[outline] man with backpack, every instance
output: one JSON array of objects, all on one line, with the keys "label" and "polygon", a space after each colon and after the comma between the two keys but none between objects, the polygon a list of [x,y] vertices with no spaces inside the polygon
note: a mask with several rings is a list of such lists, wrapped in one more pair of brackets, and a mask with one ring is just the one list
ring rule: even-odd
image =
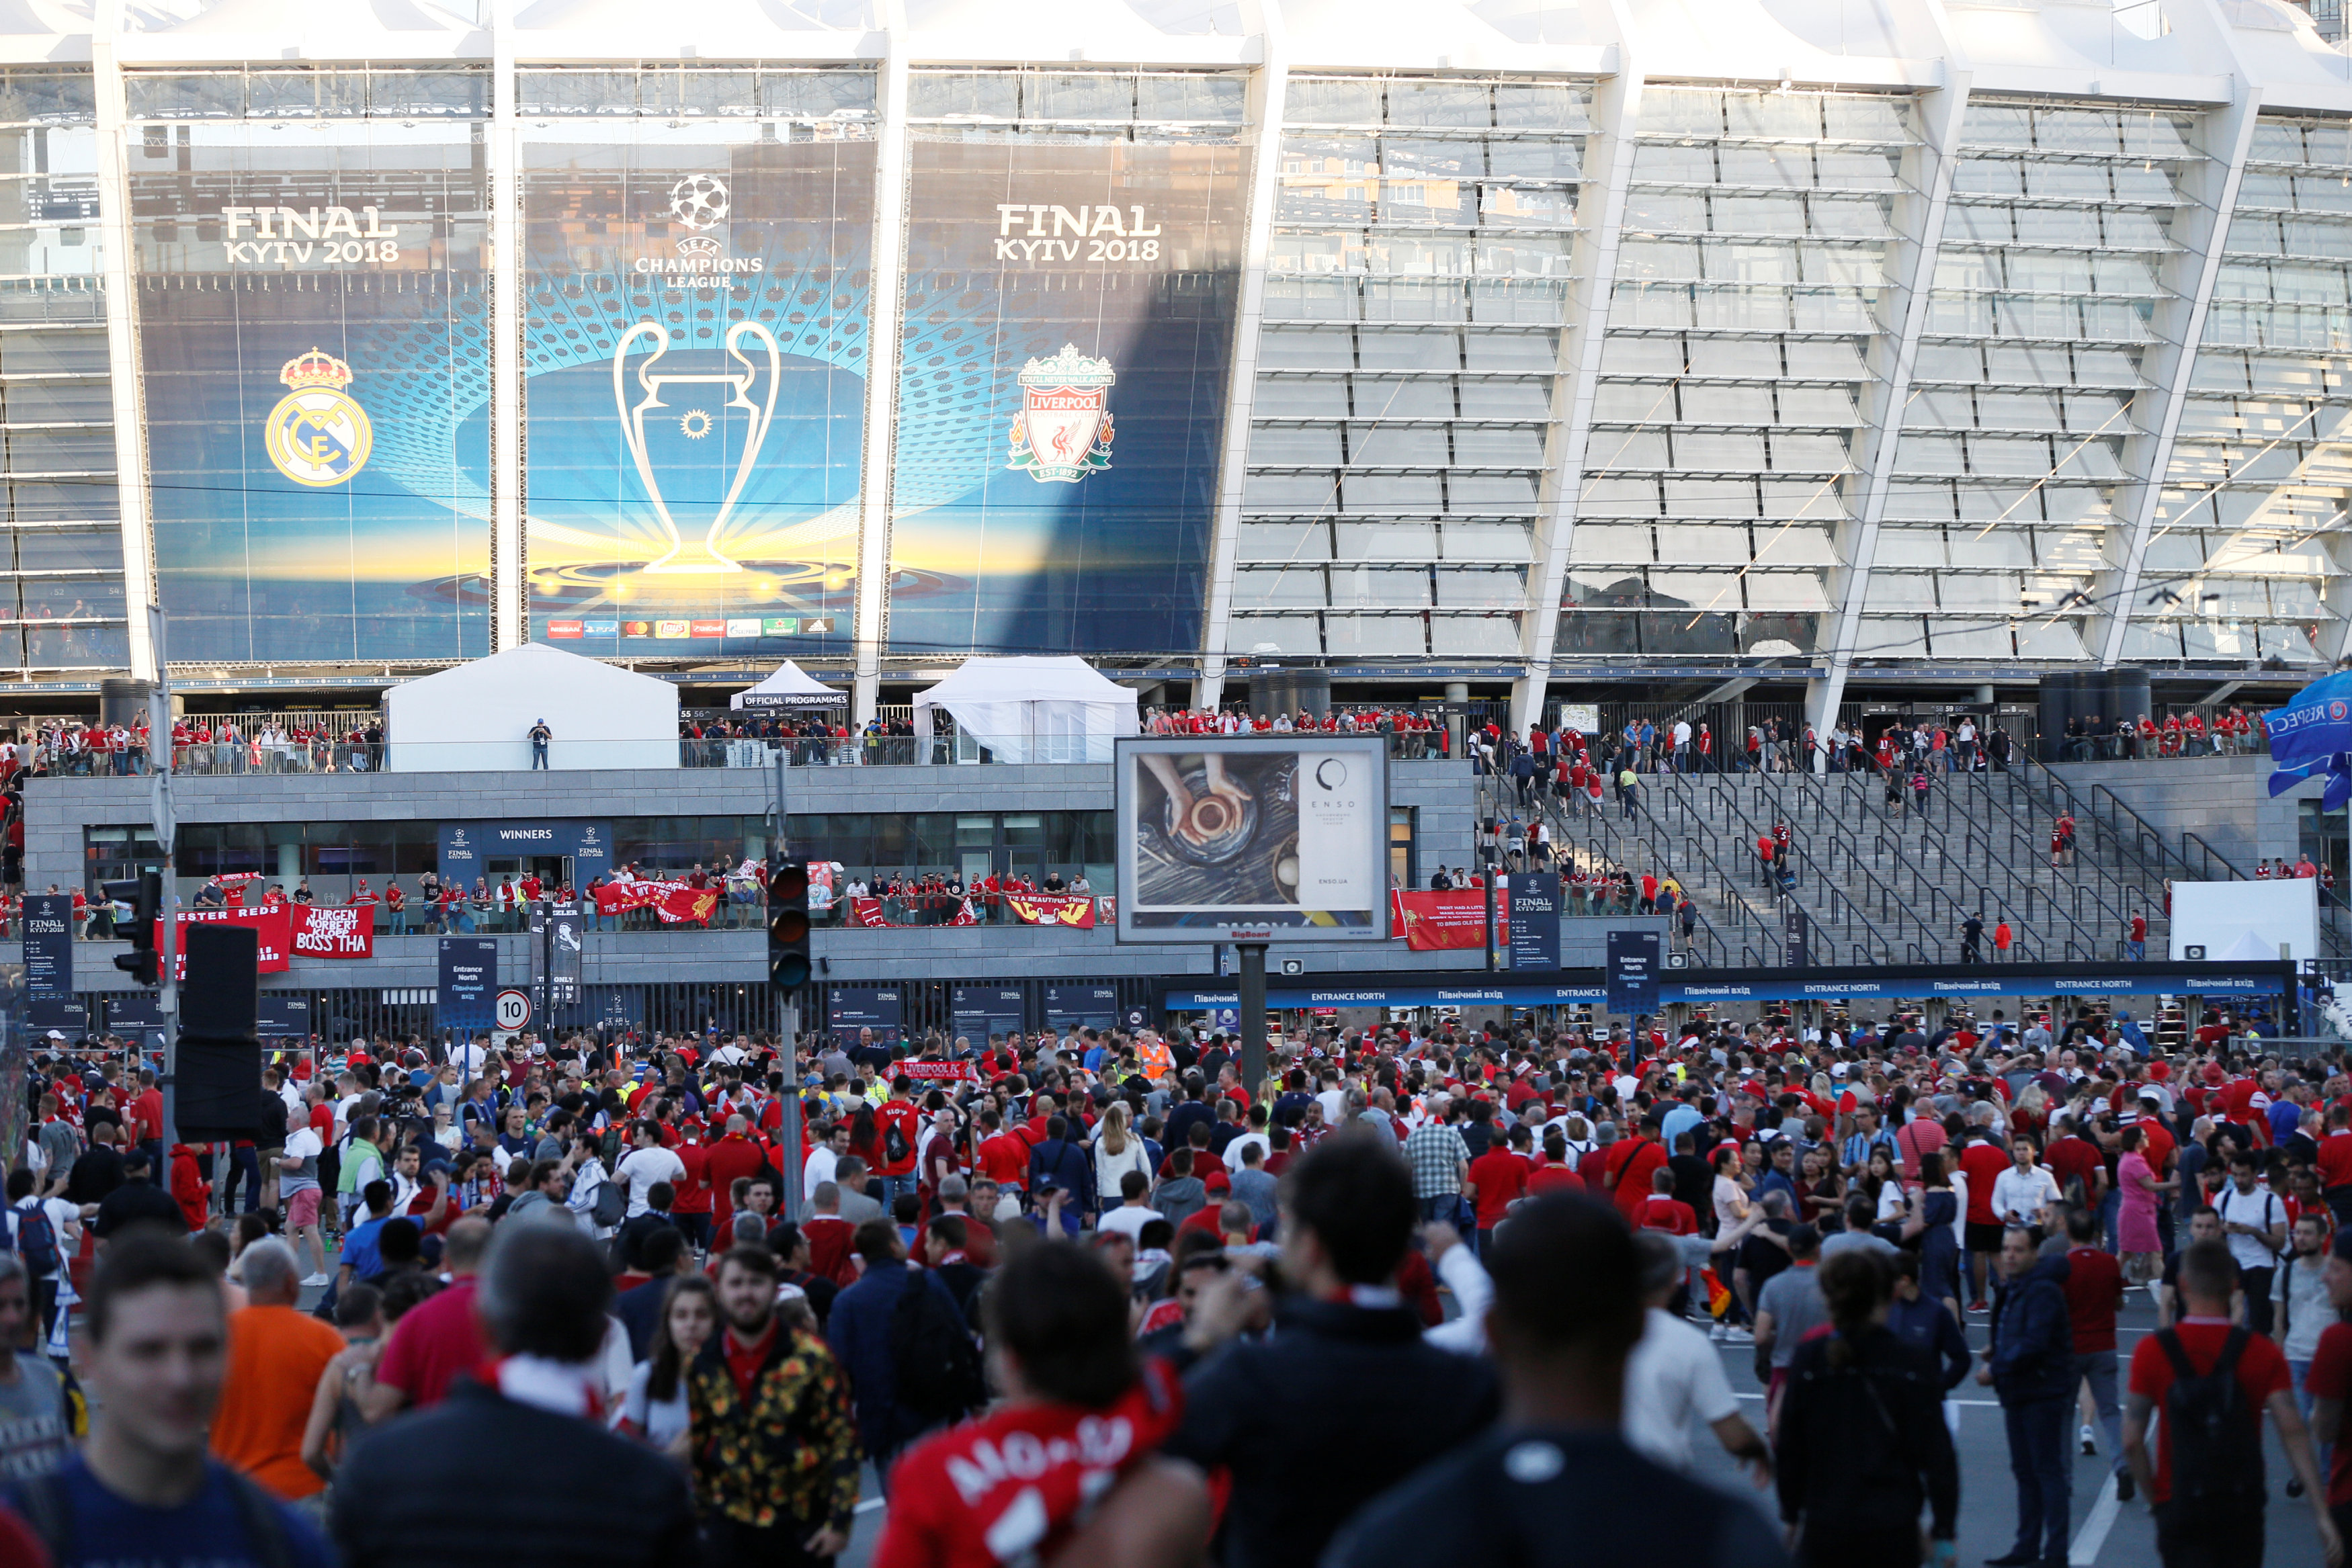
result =
[{"label": "man with backpack", "polygon": [[[2324,1561],[2339,1563],[2342,1546],[2282,1352],[2269,1338],[2231,1322],[2229,1313],[2241,1270],[2229,1248],[2217,1239],[2195,1242],[2181,1254],[2178,1287],[2186,1309],[2176,1323],[2141,1340],[2132,1357],[2123,1431],[2124,1451],[2155,1512],[2159,1558],[2168,1568],[2229,1563],[2232,1568],[2257,1568],[2263,1559],[2266,1489],[2260,1422],[2267,1410],[2313,1513]],[[2158,1449],[2151,1466],[2147,1442],[2150,1416],[2160,1412]]]},{"label": "man with backpack", "polygon": [[862,1277],[835,1298],[825,1326],[828,1342],[849,1378],[860,1445],[886,1480],[892,1460],[902,1448],[931,1429],[961,1418],[986,1400],[986,1386],[970,1328],[946,1284],[932,1271],[909,1266],[906,1245],[891,1219],[878,1218],[859,1225],[853,1243],[866,1265]]},{"label": "man with backpack", "polygon": [[2267,1336],[2272,1331],[2272,1299],[2274,1270],[2288,1244],[2288,1224],[2284,1202],[2266,1186],[2257,1186],[2259,1156],[2251,1150],[2239,1149],[2231,1155],[2231,1183],[2215,1195],[2210,1207],[2221,1219],[2224,1242],[2238,1269],[2239,1287],[2244,1292],[2247,1325],[2256,1333]]},{"label": "man with backpack", "polygon": [[888,1096],[877,1109],[876,1117],[880,1136],[879,1175],[885,1186],[881,1200],[887,1212],[899,1195],[918,1193],[918,1166],[922,1119],[921,1112],[912,1100],[913,1080],[902,1072],[894,1078]]},{"label": "man with backpack", "polygon": [[28,1280],[37,1343],[47,1343],[57,1308],[62,1250],[56,1224],[44,1199],[36,1194],[37,1178],[28,1167],[10,1172],[5,1185],[9,1210],[0,1225],[0,1239],[23,1265]]}]

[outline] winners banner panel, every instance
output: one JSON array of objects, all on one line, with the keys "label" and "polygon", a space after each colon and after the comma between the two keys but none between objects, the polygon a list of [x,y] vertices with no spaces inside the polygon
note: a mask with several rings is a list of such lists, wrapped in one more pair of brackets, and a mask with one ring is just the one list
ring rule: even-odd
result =
[{"label": "winners banner panel", "polygon": [[1117,852],[1118,856],[1118,936],[1120,941],[1378,942],[1388,936],[1387,761],[1385,737],[1121,738],[1116,745]]},{"label": "winners banner panel", "polygon": [[899,654],[1148,653],[1197,650],[1241,261],[1248,155],[1234,144],[919,140],[913,143],[891,528],[890,651]]},{"label": "winners banner panel", "polygon": [[487,175],[478,123],[209,121],[131,127],[130,178],[156,565],[175,661],[361,661],[474,657],[488,653]]},{"label": "winners banner panel", "polygon": [[527,484],[531,637],[592,655],[835,655],[849,650],[855,607],[875,144],[839,128],[822,140],[763,141],[759,123],[695,124],[675,131],[642,121],[539,130],[525,148]]}]

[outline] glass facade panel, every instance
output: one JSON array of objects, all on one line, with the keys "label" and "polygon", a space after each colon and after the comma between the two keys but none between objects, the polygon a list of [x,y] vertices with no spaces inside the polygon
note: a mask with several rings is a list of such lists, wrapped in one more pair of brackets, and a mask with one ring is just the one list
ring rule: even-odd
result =
[{"label": "glass facade panel", "polygon": [[[1679,88],[1645,90],[1592,432],[1586,454],[1572,555],[1577,561],[1651,560],[1626,518],[1676,518],[1656,528],[1656,568],[1641,574],[1570,572],[1559,613],[1559,656],[1812,652],[1820,618],[1827,592],[1817,573],[1757,573],[1757,565],[1828,565],[1828,525],[1847,515],[1875,300],[1885,285],[1890,215],[1906,152],[1916,139],[1907,105],[1898,99],[1829,93],[1759,93]],[[1798,517],[1821,520],[1821,528],[1790,527]],[[1705,561],[1733,570],[1679,570]]]},{"label": "glass facade panel", "polygon": [[2266,116],[2258,127],[2201,342],[2126,634],[2126,656],[2231,662],[2274,655],[2296,664],[2337,659],[2345,651],[2347,509],[2352,507],[2352,452],[2343,443],[2352,413],[2352,314],[2347,314],[2347,257],[2352,257],[2352,209],[2346,202],[2352,159],[2342,122]]},{"label": "glass facade panel", "polygon": [[[1283,634],[1297,638],[1311,622],[1329,654],[1376,657],[1438,652],[1501,656],[1516,652],[1538,486],[1551,430],[1551,399],[1584,165],[1591,89],[1580,84],[1428,78],[1412,81],[1301,74],[1290,80],[1244,508],[1248,527],[1283,516],[1335,518],[1336,559],[1430,562],[1434,572],[1334,574],[1328,609],[1428,609],[1417,615],[1287,617]],[[1339,445],[1308,482],[1284,484],[1295,453]]]}]

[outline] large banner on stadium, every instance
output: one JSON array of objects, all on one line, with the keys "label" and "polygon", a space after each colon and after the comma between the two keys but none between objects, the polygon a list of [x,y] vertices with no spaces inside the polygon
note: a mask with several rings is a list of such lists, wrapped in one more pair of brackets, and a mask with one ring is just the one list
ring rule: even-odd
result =
[{"label": "large banner on stadium", "polygon": [[891,532],[890,650],[897,653],[1165,652],[1197,650],[1244,226],[1247,153],[1237,146],[919,139],[913,146]]},{"label": "large banner on stadium", "polygon": [[486,169],[468,122],[213,121],[131,128],[130,181],[156,563],[174,662],[447,659],[487,654],[488,547]]},{"label": "large banner on stadium", "polygon": [[[1391,889],[1391,935],[1402,937],[1412,952],[1483,948],[1486,940],[1486,895],[1483,890],[1450,891],[1410,891]],[[1498,897],[1496,912],[1497,943],[1507,950],[1510,932],[1508,904]]]},{"label": "large banner on stadium", "polygon": [[667,135],[649,128],[582,125],[578,141],[531,140],[525,146],[527,483],[531,637],[590,655],[812,657],[847,652],[854,623],[874,175],[871,141],[767,141],[754,121],[720,121]]}]

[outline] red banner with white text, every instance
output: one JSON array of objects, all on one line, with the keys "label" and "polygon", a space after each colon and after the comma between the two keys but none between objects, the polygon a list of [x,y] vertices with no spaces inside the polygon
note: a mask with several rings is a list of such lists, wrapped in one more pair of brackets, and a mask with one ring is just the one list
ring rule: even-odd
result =
[{"label": "red banner with white text", "polygon": [[[262,973],[281,972],[290,967],[291,905],[281,904],[273,906],[184,908],[175,912],[175,956],[178,977],[184,979],[186,964],[184,933],[191,923],[227,924],[249,926],[257,932],[257,970]],[[160,945],[162,935],[160,920],[155,923],[154,939]]]},{"label": "red banner with white text", "polygon": [[719,901],[720,892],[716,889],[696,889],[678,882],[636,881],[601,886],[593,889],[599,915],[613,915],[641,908],[653,907],[664,924],[707,924]]},{"label": "red banner with white text", "polygon": [[333,906],[289,905],[292,952],[300,956],[341,959],[372,957],[376,904]]},{"label": "red banner with white text", "polygon": [[[1402,937],[1412,951],[1480,949],[1485,946],[1486,894],[1483,889],[1440,892],[1392,890],[1392,935]],[[1507,906],[1497,891],[1496,940],[1507,946]]]}]

